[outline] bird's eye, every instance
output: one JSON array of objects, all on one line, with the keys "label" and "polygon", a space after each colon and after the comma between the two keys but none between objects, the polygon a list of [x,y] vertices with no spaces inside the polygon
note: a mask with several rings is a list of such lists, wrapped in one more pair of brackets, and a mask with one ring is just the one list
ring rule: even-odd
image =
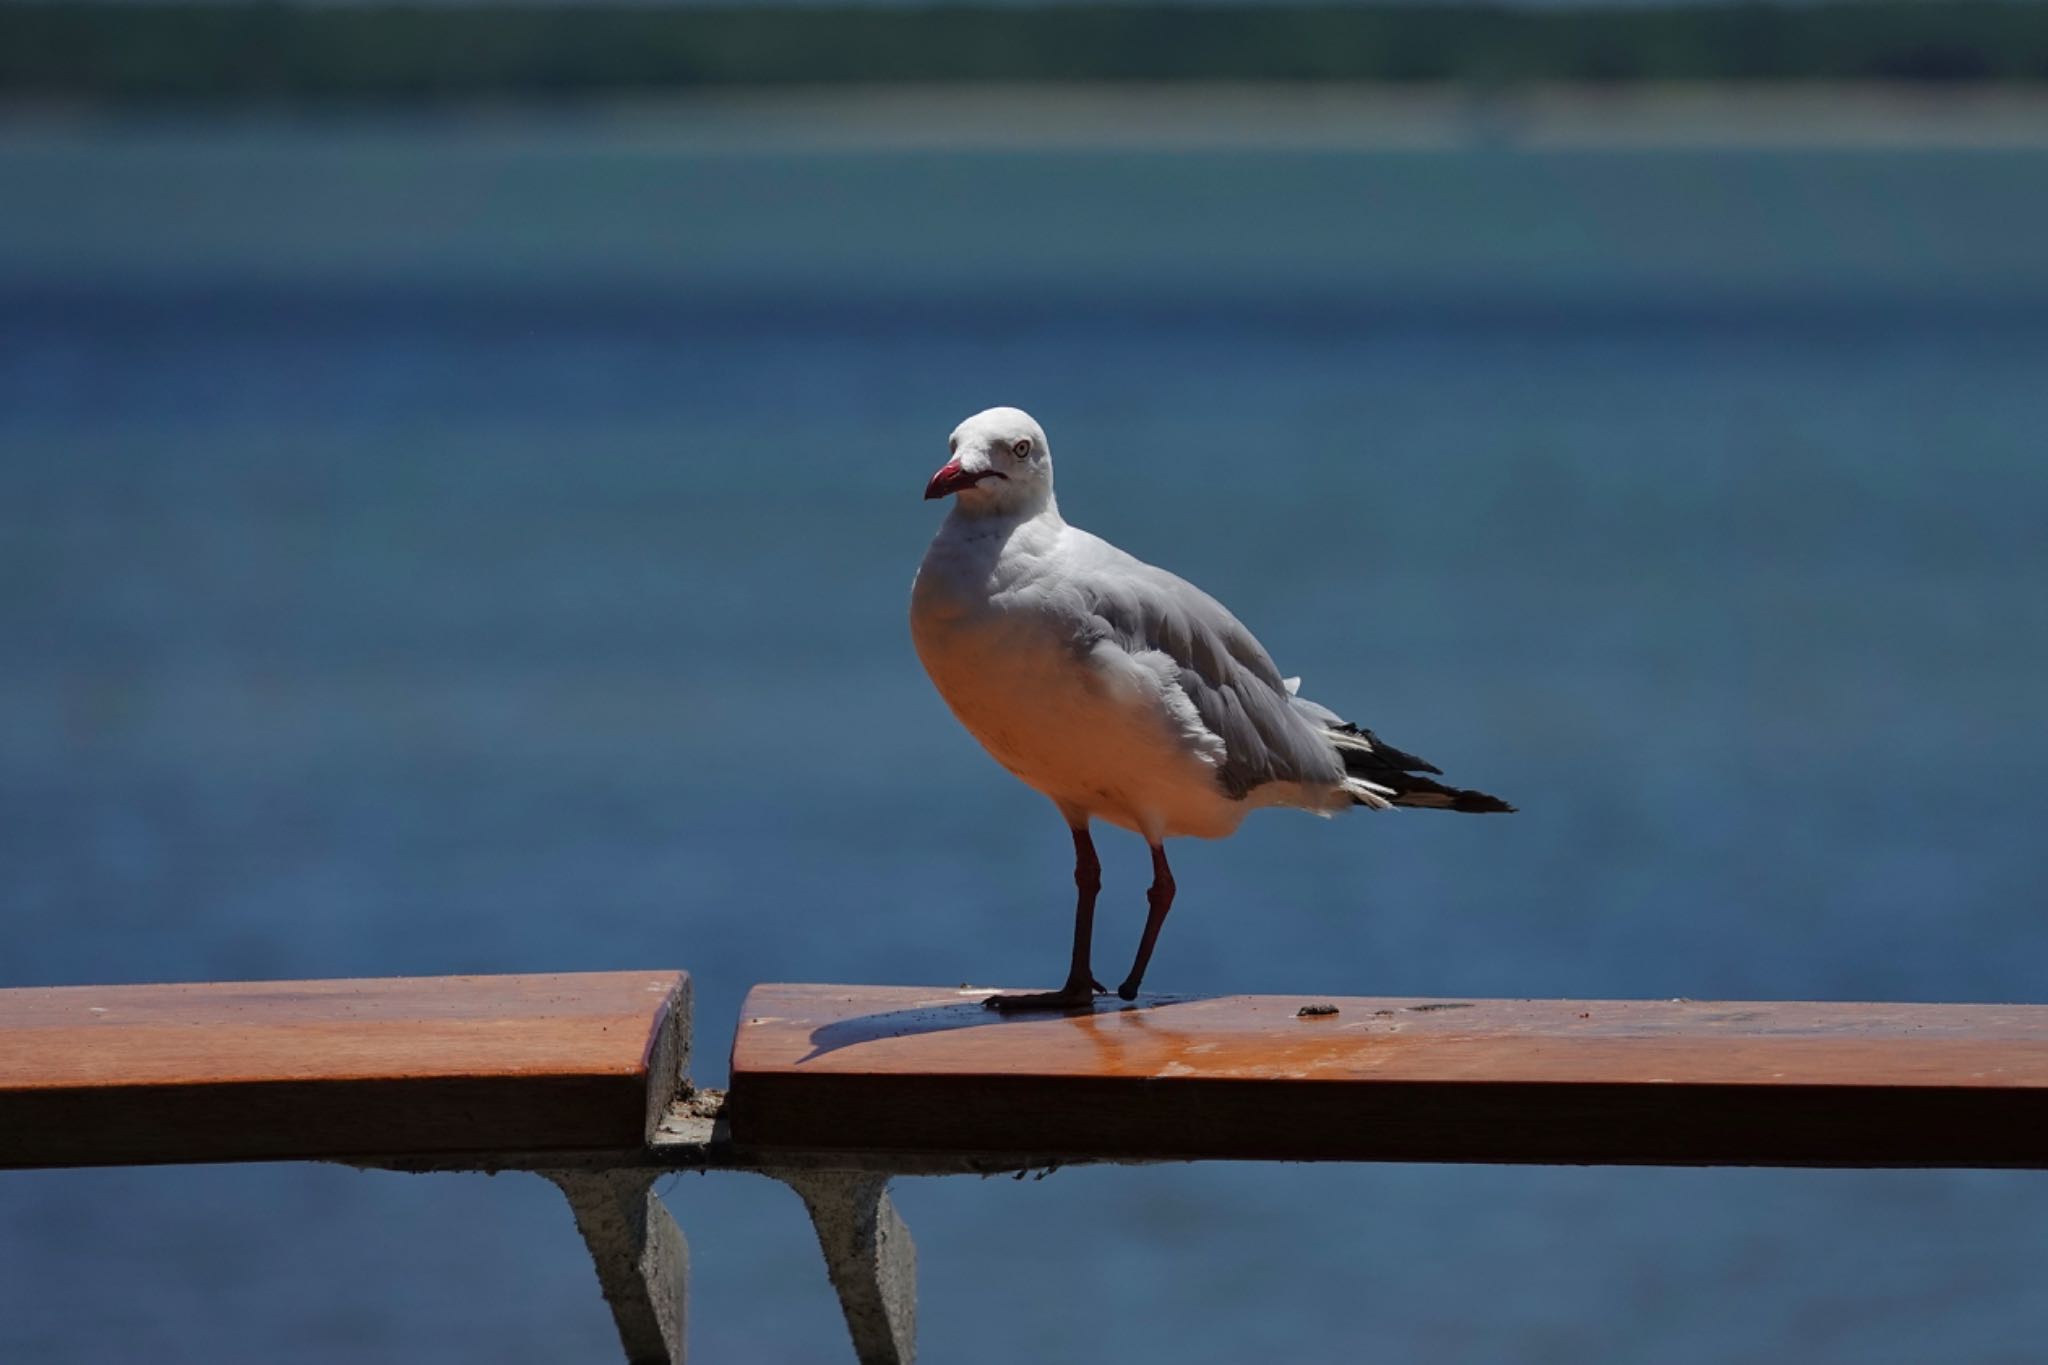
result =
[{"label": "bird's eye", "polygon": [[1020,459],[1028,457],[1032,450],[1032,442],[1030,438],[1022,438],[1013,443],[1011,448],[1013,456]]}]

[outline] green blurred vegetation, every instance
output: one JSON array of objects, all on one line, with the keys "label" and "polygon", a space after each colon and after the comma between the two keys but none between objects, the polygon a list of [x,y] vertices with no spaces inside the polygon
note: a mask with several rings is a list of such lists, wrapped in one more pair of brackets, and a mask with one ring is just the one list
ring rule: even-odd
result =
[{"label": "green blurred vegetation", "polygon": [[408,7],[400,6],[0,4],[0,96],[130,100],[233,100],[438,99],[481,95],[568,96],[746,84],[969,81],[1238,80],[1506,83],[1742,80],[1940,82],[2048,82],[2048,6],[1985,1],[1876,0],[1871,3],[1528,10],[1478,6],[1304,5],[1249,8],[1116,5],[1025,9],[889,8]]}]

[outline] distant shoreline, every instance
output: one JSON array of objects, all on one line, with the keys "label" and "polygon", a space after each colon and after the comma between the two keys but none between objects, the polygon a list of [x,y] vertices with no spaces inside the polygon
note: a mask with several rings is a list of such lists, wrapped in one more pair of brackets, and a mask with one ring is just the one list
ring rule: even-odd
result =
[{"label": "distant shoreline", "polygon": [[[1907,89],[1872,84],[1668,84],[1607,88],[1550,84],[1480,92],[1457,86],[1307,85],[1296,83],[1092,83],[1084,85],[792,87],[682,92],[562,103],[483,97],[433,105],[328,109],[319,122],[423,122],[472,137],[529,137],[546,129],[601,128],[616,141],[697,153],[1003,150],[1437,151],[1490,146],[1507,149],[1914,148],[2048,150],[2048,88]],[[0,145],[90,129],[127,127],[144,112],[158,131],[298,116],[275,106],[218,105],[142,110],[85,101],[0,98]]]},{"label": "distant shoreline", "polygon": [[1132,3],[981,6],[946,4],[724,6],[629,3],[415,4],[115,3],[0,3],[0,100],[67,100],[120,104],[259,104],[310,106],[513,98],[565,102],[723,88],[927,84],[1369,82],[1393,88],[1451,86],[1490,92],[1544,84],[1619,90],[1672,83],[1875,84],[1911,89],[2048,88],[2048,5],[1981,0],[1861,0],[1857,3],[1609,5],[1529,8],[1480,4]]}]

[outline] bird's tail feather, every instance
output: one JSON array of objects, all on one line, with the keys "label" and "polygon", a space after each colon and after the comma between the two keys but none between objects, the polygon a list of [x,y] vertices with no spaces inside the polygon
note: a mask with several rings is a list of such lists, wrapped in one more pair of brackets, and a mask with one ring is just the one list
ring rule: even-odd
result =
[{"label": "bird's tail feather", "polygon": [[1426,776],[1442,772],[1425,760],[1387,744],[1370,731],[1347,723],[1328,728],[1325,733],[1343,760],[1347,775],[1342,785],[1357,804],[1380,810],[1395,806],[1452,810],[1463,813],[1512,813],[1516,808],[1499,798],[1483,792],[1452,787]]},{"label": "bird's tail feather", "polygon": [[1354,804],[1366,806],[1373,809],[1391,809],[1397,794],[1393,789],[1379,784],[1348,776],[1341,784],[1343,788],[1352,798]]}]

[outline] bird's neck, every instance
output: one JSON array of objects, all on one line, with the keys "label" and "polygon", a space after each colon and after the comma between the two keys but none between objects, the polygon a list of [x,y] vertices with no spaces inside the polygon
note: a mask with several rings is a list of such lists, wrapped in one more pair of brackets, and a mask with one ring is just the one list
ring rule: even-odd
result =
[{"label": "bird's neck", "polygon": [[1063,524],[1052,491],[1046,488],[1028,501],[1008,503],[994,497],[984,499],[966,495],[957,495],[947,519],[948,526],[958,533],[971,535],[1004,534],[1022,524],[1043,518],[1056,525]]},{"label": "bird's neck", "polygon": [[1048,499],[1036,512],[970,509],[957,501],[928,546],[913,588],[913,620],[922,630],[976,611],[1019,573],[1027,573],[1065,533],[1065,525]]}]

